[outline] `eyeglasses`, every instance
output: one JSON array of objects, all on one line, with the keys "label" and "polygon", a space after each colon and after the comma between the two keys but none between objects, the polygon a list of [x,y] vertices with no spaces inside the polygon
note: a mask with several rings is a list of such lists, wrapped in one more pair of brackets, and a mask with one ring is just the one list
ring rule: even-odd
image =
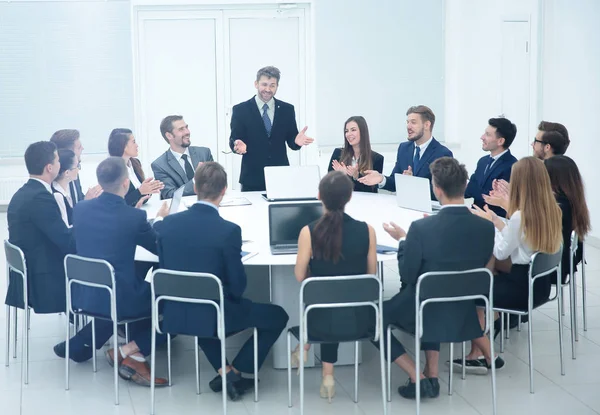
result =
[{"label": "eyeglasses", "polygon": [[81,165],[79,162],[76,166],[68,170],[79,170],[81,169]]},{"label": "eyeglasses", "polygon": [[534,138],[533,144],[538,143],[543,144],[541,145],[546,145],[547,143],[545,142]]}]

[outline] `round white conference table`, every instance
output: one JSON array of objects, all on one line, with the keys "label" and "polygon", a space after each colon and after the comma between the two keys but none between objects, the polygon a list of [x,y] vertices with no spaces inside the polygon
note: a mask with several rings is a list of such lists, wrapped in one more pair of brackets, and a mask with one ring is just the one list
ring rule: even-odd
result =
[{"label": "round white conference table", "polygon": [[[261,196],[261,192],[251,192],[227,191],[219,211],[223,218],[239,225],[242,231],[243,246],[242,250],[257,253],[244,261],[248,282],[245,297],[258,302],[268,302],[282,306],[290,317],[288,326],[299,325],[299,292],[300,284],[296,281],[293,268],[296,261],[296,255],[273,255],[270,250],[268,212],[269,203]],[[383,230],[382,223],[393,221],[407,231],[412,222],[423,217],[423,213],[398,207],[395,195],[354,192],[351,200],[346,207],[346,213],[355,219],[366,222],[374,227],[377,239],[377,244],[397,247],[397,242]],[[288,351],[284,334],[277,341],[272,350],[274,367],[280,369],[286,368]],[[340,344],[338,364],[354,364],[354,348],[352,343]],[[163,202],[154,195],[144,207],[149,218],[153,218]],[[135,259],[139,261],[158,263],[157,256],[138,246]],[[390,254],[378,254],[379,272],[383,270],[382,261],[396,260],[396,253]],[[184,210],[196,201],[196,196],[182,198],[178,211]],[[229,203],[238,201],[242,198],[246,198],[250,205],[232,206],[223,206]],[[228,340],[228,348],[242,343],[234,339]],[[314,365],[314,354],[310,352],[307,367]],[[198,235],[198,238],[211,237],[208,235]]]}]

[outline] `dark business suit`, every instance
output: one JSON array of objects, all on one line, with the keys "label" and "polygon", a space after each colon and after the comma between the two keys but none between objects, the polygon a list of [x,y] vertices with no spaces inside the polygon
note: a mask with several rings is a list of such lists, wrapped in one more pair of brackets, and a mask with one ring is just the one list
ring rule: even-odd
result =
[{"label": "dark business suit", "polygon": [[[130,180],[130,185],[127,193],[125,196],[125,201],[127,205],[136,207],[135,206],[140,199],[145,196],[140,193],[139,189],[135,188],[135,187],[131,181]],[[144,182],[144,178],[139,175],[137,171],[133,170],[136,176],[140,183]]]},{"label": "dark business suit", "polygon": [[[59,208],[53,195],[37,180],[31,179],[13,195],[8,207],[7,217],[9,236],[9,241],[20,248],[24,252],[27,269],[29,306],[33,308],[36,313],[56,313],[65,311],[65,280],[63,260],[65,255],[76,251],[71,229],[67,227],[62,219]],[[6,299],[7,305],[23,308],[23,288],[20,276],[11,273]]]},{"label": "dark business suit", "polygon": [[[152,300],[150,286],[144,279],[146,275],[136,275],[134,261],[136,246],[141,246],[156,254],[156,233],[147,220],[145,211],[128,206],[121,196],[105,192],[97,198],[79,203],[74,210],[74,232],[78,254],[87,257],[107,260],[114,267],[117,295],[117,314],[119,319],[146,317],[150,317]],[[105,290],[89,287],[73,286],[73,306],[94,314],[110,317],[110,297]],[[149,320],[130,325],[131,340],[135,340],[141,352],[145,355],[150,354],[151,338],[151,325]],[[104,320],[96,320],[97,347],[100,348],[112,335],[112,322]],[[75,342],[91,344],[91,324],[75,335]]]},{"label": "dark business suit", "polygon": [[[397,191],[395,183],[395,173],[401,174],[411,166],[413,171],[413,176],[425,178],[431,180],[431,173],[429,169],[429,165],[438,158],[445,157],[453,157],[453,153],[446,147],[432,137],[431,141],[427,147],[424,153],[420,155],[420,160],[415,170],[413,163],[415,148],[415,143],[411,141],[404,142],[399,145],[396,162],[395,166],[390,176],[386,178],[386,182],[383,188],[389,191]],[[431,199],[435,201],[435,196],[431,189]]]},{"label": "dark business suit", "polygon": [[[258,328],[258,353],[259,367],[263,363],[270,349],[287,324],[288,316],[282,308],[276,305],[255,303],[242,297],[246,287],[246,276],[241,259],[241,250],[242,240],[240,227],[221,218],[216,208],[203,204],[195,204],[186,211],[166,217],[158,229],[158,249],[161,268],[182,271],[211,273],[219,278],[223,283],[226,334],[230,335],[251,327]],[[216,337],[216,312],[212,306],[172,303],[166,301],[164,305],[162,327],[167,332],[202,337],[197,341],[213,367],[218,370],[221,366],[220,342],[212,337]],[[241,372],[253,373],[253,338],[246,342],[233,362],[233,366]]]},{"label": "dark business suit", "polygon": [[[180,187],[185,185],[183,196],[195,195],[193,180],[188,179],[185,171],[181,166],[179,162],[169,149],[154,161],[151,165],[155,179],[160,181],[164,184],[164,188],[160,191],[161,199],[167,199],[172,198],[175,191]],[[191,167],[195,171],[199,162],[214,161],[210,149],[205,147],[198,147],[190,146],[188,148],[190,157]]]},{"label": "dark business suit", "polygon": [[[376,152],[372,151],[372,166],[371,170],[374,170],[380,173],[383,171],[384,157],[380,154]],[[378,193],[378,185],[370,186],[366,185],[357,181],[358,180],[353,180],[354,184],[354,191],[369,192]],[[343,148],[336,148],[333,153],[329,163],[328,172],[333,170],[332,164],[334,160],[340,161],[342,153]],[[363,176],[362,172],[359,172],[359,178]]]},{"label": "dark business suit", "polygon": [[73,204],[74,205],[80,201],[86,200],[85,199],[85,194],[83,193],[80,181],[79,176],[74,181],[70,182],[69,187]]},{"label": "dark business suit", "polygon": [[[474,198],[474,204],[482,208],[486,204],[482,196],[483,194],[488,195],[492,189],[492,184],[494,180],[504,180],[509,182],[511,173],[512,166],[517,160],[511,153],[509,149],[507,152],[500,157],[493,163],[491,167],[486,169],[492,156],[484,156],[478,161],[476,169],[470,179],[465,192],[465,198]],[[491,209],[498,215],[502,217],[506,217],[506,211],[500,207],[490,206]]]},{"label": "dark business suit", "polygon": [[[494,242],[494,227],[492,223],[474,215],[464,206],[442,208],[437,215],[427,217],[412,223],[405,240],[399,243],[398,262],[402,285],[400,292],[383,304],[384,325],[392,323],[411,333],[415,333],[415,308],[417,280],[422,273],[433,271],[459,271],[484,267],[492,257]],[[479,338],[482,332],[478,319],[474,302],[461,302],[448,304],[430,304],[425,307],[423,321],[423,350],[439,350],[439,341],[456,341],[449,333],[459,329],[464,338]],[[392,336],[391,361],[405,353],[404,347]]]},{"label": "dark business suit", "polygon": [[231,122],[230,146],[233,151],[235,140],[241,140],[247,145],[247,152],[243,155],[239,182],[242,186],[242,191],[254,191],[265,190],[264,166],[289,166],[289,161],[287,155],[286,145],[293,150],[298,150],[302,147],[295,143],[295,139],[298,134],[294,106],[274,98],[275,111],[270,135],[268,135],[262,117],[262,112],[258,108],[255,97],[249,100],[233,106]]}]

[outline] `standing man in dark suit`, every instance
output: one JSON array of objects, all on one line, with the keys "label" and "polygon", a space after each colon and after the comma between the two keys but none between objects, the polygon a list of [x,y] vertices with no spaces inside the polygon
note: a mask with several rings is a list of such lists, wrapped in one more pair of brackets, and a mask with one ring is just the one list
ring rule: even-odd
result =
[{"label": "standing man in dark suit", "polygon": [[[134,259],[136,246],[139,245],[156,254],[156,234],[151,224],[147,221],[146,212],[127,205],[124,198],[129,189],[128,170],[122,157],[109,157],[98,165],[97,178],[104,191],[98,198],[78,204],[74,209],[74,228],[77,252],[81,256],[106,260],[113,266],[115,273],[117,300],[117,314],[119,319],[148,317],[148,319],[129,324],[131,342],[119,348],[119,355],[116,359],[121,377],[144,386],[150,386],[150,369],[144,357],[151,353],[151,312],[152,298],[150,286],[144,279],[145,275],[135,275]],[[99,350],[113,334],[113,324],[110,320],[110,296],[104,289],[74,285],[72,298],[73,308],[82,310],[109,318],[109,320],[97,319],[95,323],[96,345]],[[70,339],[70,358],[79,363],[92,358],[92,327],[91,322]],[[60,357],[65,357],[65,341],[55,346],[55,353]],[[168,212],[166,202],[158,212],[155,226]],[[115,359],[112,347],[105,353],[110,365],[114,365]],[[157,379],[157,385],[164,387],[167,383],[166,379]],[[157,342],[166,342],[166,336],[157,336]]]},{"label": "standing man in dark suit", "polygon": [[209,148],[205,147],[191,146],[190,133],[189,127],[181,115],[171,115],[166,117],[161,121],[160,128],[161,134],[165,141],[170,145],[170,149],[168,150],[151,164],[155,179],[162,182],[164,186],[161,191],[161,199],[166,199],[171,198],[176,190],[180,187],[185,185],[183,196],[194,195],[194,173],[197,167],[202,163],[208,161],[213,161],[213,157]]},{"label": "standing man in dark suit", "polygon": [[[9,241],[23,251],[27,265],[28,291],[29,306],[37,313],[56,313],[65,311],[65,280],[63,263],[64,255],[75,252],[75,246],[71,231],[62,219],[58,205],[52,193],[51,184],[59,173],[60,165],[55,145],[47,140],[30,144],[25,153],[25,162],[30,178],[12,197],[7,210]],[[21,277],[11,273],[5,304],[23,309],[23,289]]]},{"label": "standing man in dark suit", "polygon": [[243,191],[265,191],[264,166],[289,166],[285,143],[291,150],[298,150],[303,146],[312,143],[314,139],[304,135],[308,127],[304,127],[300,133],[297,128],[294,109],[292,105],[274,98],[277,91],[280,78],[280,70],[272,66],[261,68],[257,73],[255,84],[258,93],[252,98],[233,107],[231,122],[231,133],[229,143],[231,148],[235,153],[243,155],[239,182]]},{"label": "standing man in dark suit", "polygon": [[[287,324],[288,316],[279,305],[254,303],[243,297],[247,282],[241,255],[242,240],[240,227],[222,218],[219,214],[218,208],[227,188],[227,175],[222,166],[214,161],[199,166],[195,174],[195,185],[198,201],[186,211],[165,218],[159,229],[158,248],[161,268],[181,271],[210,273],[218,277],[223,285],[226,336],[254,327],[258,329],[258,365],[262,365],[269,351]],[[226,370],[227,393],[231,400],[237,400],[244,391],[253,386],[253,381],[241,377],[241,372],[253,374],[253,338],[248,339],[232,363],[225,368],[221,367],[220,341],[216,339],[216,313],[212,306],[173,303],[164,303],[163,318],[163,327],[167,332],[199,336],[198,344],[216,371]],[[209,385],[213,391],[218,392],[223,388],[220,374]]]},{"label": "standing man in dark suit", "polygon": [[[489,119],[488,124],[483,135],[481,136],[482,146],[482,150],[491,152],[488,156],[484,156],[478,161],[476,169],[472,175],[467,186],[465,193],[466,198],[474,198],[474,204],[483,209],[485,204],[484,195],[489,196],[494,180],[503,180],[509,183],[512,166],[517,160],[511,153],[509,148],[515,138],[517,131],[516,125],[509,120],[501,117]],[[502,208],[490,205],[490,208],[500,216],[505,217],[506,213]]]},{"label": "standing man in dark suit", "polygon": [[[414,334],[416,287],[418,279],[423,273],[433,271],[460,271],[486,266],[492,257],[494,242],[494,227],[472,214],[464,204],[464,193],[468,175],[465,167],[453,158],[445,157],[433,162],[430,167],[433,178],[433,190],[442,207],[438,214],[413,222],[408,233],[394,223],[384,224],[384,229],[397,240],[407,238],[399,243],[398,262],[402,284],[401,291],[383,305],[384,327],[391,323]],[[416,368],[415,364],[395,337],[391,337],[391,359],[410,376],[408,383],[398,389],[398,393],[405,398],[416,398],[415,382],[420,381],[421,397],[437,397],[439,393],[438,371],[439,343],[431,343],[428,339],[444,340],[449,327],[461,329],[466,337],[476,339],[481,337],[482,332],[474,301],[446,304],[430,304],[424,309],[422,348],[426,355],[426,364],[423,373]],[[490,351],[487,346],[487,358],[489,363]]]},{"label": "standing man in dark suit", "polygon": [[[63,129],[55,132],[49,140],[56,145],[57,150],[66,149],[73,151],[77,157],[79,169],[81,169],[81,161],[84,148],[81,142],[79,131],[74,129]],[[71,199],[74,205],[82,200],[88,200],[99,196],[103,189],[98,185],[88,189],[87,193],[84,196],[80,181],[79,174],[76,179],[69,184],[70,189]]]},{"label": "standing man in dark suit", "polygon": [[[361,183],[371,186],[376,184],[381,188],[391,191],[397,191],[395,183],[395,174],[413,175],[431,180],[431,174],[429,166],[433,161],[441,157],[453,157],[452,152],[433,137],[432,132],[435,121],[435,116],[431,109],[423,105],[410,107],[407,111],[407,124],[408,142],[401,143],[398,148],[396,164],[390,176],[386,176],[376,171],[368,171],[365,176],[359,179]],[[431,199],[435,200],[434,193],[431,189]]]}]

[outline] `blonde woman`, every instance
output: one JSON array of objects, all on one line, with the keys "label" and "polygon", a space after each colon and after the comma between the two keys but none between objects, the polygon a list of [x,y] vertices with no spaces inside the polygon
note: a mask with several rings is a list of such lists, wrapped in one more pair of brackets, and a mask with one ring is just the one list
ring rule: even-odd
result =
[{"label": "blonde woman", "polygon": [[[553,193],[549,175],[542,161],[534,157],[524,157],[512,166],[510,189],[508,194],[507,219],[499,218],[487,205],[482,209],[474,206],[473,213],[491,221],[496,227],[494,250],[494,259],[501,261],[510,259],[511,264],[508,271],[499,271],[494,279],[494,293],[493,302],[495,307],[527,310],[529,293],[528,278],[529,264],[534,253],[539,252],[553,254],[560,249],[562,241],[562,214]],[[490,359],[480,357],[488,354],[473,345],[466,362],[467,370],[477,373],[487,372],[491,364]],[[551,288],[551,275],[537,279],[534,284],[533,305],[536,307],[548,301]],[[500,358],[496,359],[496,368],[500,368],[503,363]],[[461,358],[454,361],[455,366],[461,367]]]}]

